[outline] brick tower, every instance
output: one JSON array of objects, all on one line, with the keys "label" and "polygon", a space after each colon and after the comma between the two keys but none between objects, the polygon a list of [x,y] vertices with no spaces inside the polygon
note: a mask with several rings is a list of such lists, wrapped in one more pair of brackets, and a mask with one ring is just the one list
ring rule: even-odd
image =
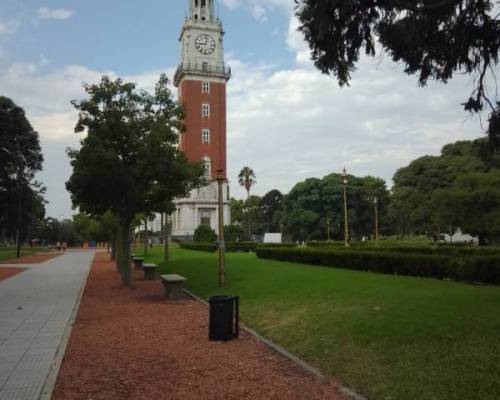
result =
[{"label": "brick tower", "polygon": [[[205,187],[192,191],[189,198],[176,200],[176,211],[172,216],[172,236],[180,238],[191,238],[198,225],[209,225],[217,232],[218,213],[217,208],[217,183],[215,179],[218,170],[222,170],[225,178],[227,173],[226,158],[226,85],[231,75],[230,68],[226,68],[224,62],[223,39],[224,33],[221,21],[215,15],[215,0],[189,0],[189,14],[184,23],[180,34],[181,52],[181,61],[174,78],[174,83],[178,90],[179,102],[184,105],[186,130],[181,136],[179,146],[191,161],[202,161],[209,184]],[[225,188],[224,211],[224,222],[229,225],[229,190],[226,178]]]}]

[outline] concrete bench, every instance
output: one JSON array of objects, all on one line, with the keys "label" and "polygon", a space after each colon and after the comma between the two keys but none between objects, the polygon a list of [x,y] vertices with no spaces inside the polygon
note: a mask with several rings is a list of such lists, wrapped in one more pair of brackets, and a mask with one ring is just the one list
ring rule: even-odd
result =
[{"label": "concrete bench", "polygon": [[155,280],[156,278],[156,271],[159,265],[147,263],[142,265],[142,268],[144,272],[144,279],[147,280]]},{"label": "concrete bench", "polygon": [[137,270],[138,270],[142,269],[143,265],[143,263],[144,259],[140,257],[134,257],[132,260],[134,265],[134,269]]},{"label": "concrete bench", "polygon": [[173,300],[179,300],[182,296],[182,290],[183,284],[186,280],[186,278],[176,274],[170,274],[166,275],[160,275],[165,289],[165,295],[168,299]]}]

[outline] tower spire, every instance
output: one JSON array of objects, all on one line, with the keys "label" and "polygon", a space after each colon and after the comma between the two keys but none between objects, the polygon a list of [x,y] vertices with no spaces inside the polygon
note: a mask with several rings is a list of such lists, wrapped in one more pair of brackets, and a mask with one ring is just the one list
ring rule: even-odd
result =
[{"label": "tower spire", "polygon": [[196,21],[209,21],[211,22],[215,20],[215,0],[190,0],[189,14],[189,18]]}]

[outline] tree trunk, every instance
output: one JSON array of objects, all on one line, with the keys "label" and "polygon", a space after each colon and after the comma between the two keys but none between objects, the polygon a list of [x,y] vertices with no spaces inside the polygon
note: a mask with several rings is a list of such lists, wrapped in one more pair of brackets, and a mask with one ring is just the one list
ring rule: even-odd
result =
[{"label": "tree trunk", "polygon": [[122,285],[127,287],[131,287],[131,272],[130,249],[130,222],[122,221],[119,225],[119,255],[120,253],[119,263],[122,280]]},{"label": "tree trunk", "polygon": [[111,246],[112,244],[111,251],[111,260],[116,260],[117,246],[116,233],[115,236],[112,237]]},{"label": "tree trunk", "polygon": [[115,254],[116,266],[117,272],[121,272],[121,267],[122,263],[121,258],[122,260],[122,247],[121,249],[122,243],[122,230],[120,226],[118,226],[116,231],[115,242],[115,249],[116,247]]},{"label": "tree trunk", "polygon": [[165,226],[164,233],[165,231],[164,244],[164,259],[167,263],[170,259],[170,251],[169,246],[171,227],[169,219],[168,221],[168,216],[166,216],[165,221],[166,221]]},{"label": "tree trunk", "polygon": [[147,256],[148,244],[148,232],[147,219],[145,219],[145,223],[144,238],[144,256]]}]

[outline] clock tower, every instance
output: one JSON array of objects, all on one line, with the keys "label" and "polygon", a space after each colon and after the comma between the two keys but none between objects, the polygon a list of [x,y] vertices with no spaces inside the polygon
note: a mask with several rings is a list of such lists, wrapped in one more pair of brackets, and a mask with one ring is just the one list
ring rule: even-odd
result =
[{"label": "clock tower", "polygon": [[[218,232],[218,207],[216,175],[220,169],[227,178],[226,151],[226,85],[231,76],[231,69],[225,66],[223,43],[224,30],[221,22],[215,15],[215,0],[189,0],[189,14],[184,22],[179,39],[181,46],[181,60],[174,78],[174,83],[178,90],[178,97],[185,110],[185,131],[180,135],[179,146],[190,161],[202,161],[208,185],[192,191],[189,198],[176,200],[176,211],[172,216],[172,236],[180,238],[190,238],[199,225],[208,225]],[[224,185],[224,216],[225,224],[230,224],[229,199],[229,190],[227,180]]]}]

